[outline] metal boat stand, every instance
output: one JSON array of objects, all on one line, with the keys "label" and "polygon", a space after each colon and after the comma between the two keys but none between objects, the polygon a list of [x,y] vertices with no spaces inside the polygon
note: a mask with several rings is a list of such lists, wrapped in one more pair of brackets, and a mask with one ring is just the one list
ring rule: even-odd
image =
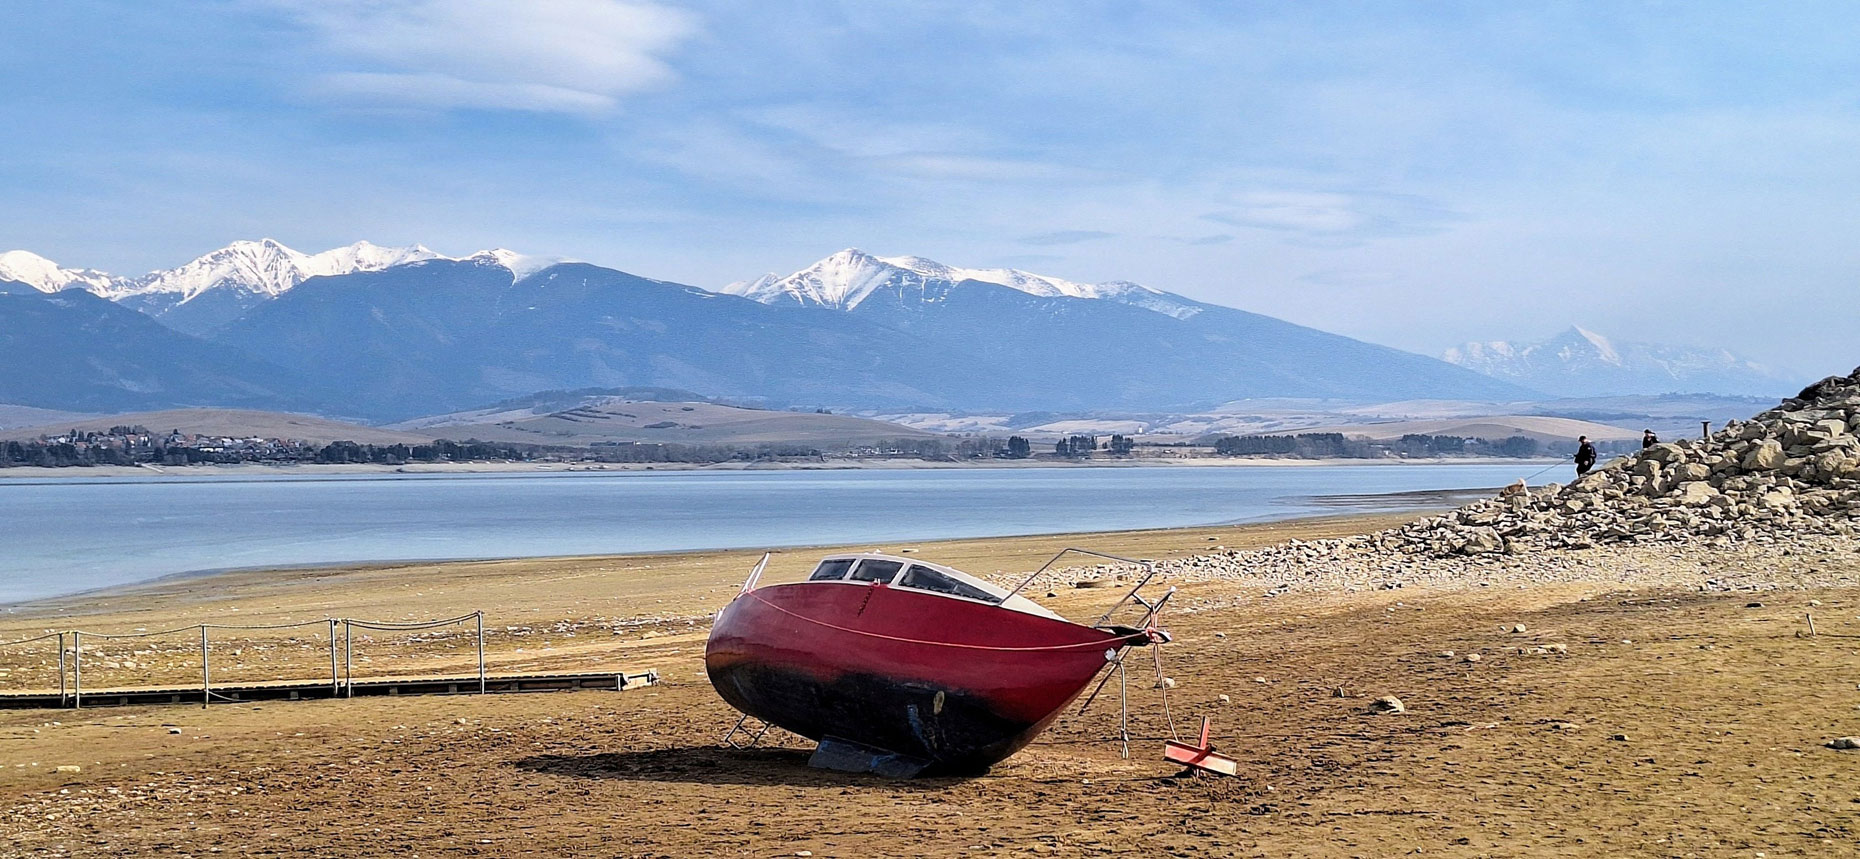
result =
[{"label": "metal boat stand", "polygon": [[[773,726],[769,723],[756,720],[761,726],[752,732],[745,726],[753,718],[745,713],[721,740],[722,744],[737,750],[747,749],[756,746]],[[738,740],[737,736],[740,731],[748,740]]]}]

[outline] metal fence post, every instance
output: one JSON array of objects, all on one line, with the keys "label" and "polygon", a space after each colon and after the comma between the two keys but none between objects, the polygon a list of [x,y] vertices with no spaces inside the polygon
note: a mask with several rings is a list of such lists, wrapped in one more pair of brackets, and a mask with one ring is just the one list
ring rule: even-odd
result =
[{"label": "metal fence post", "polygon": [[327,620],[329,625],[329,652],[332,676],[332,698],[338,697],[341,689],[340,678],[338,671],[336,640],[336,634],[338,621],[332,618]]},{"label": "metal fence post", "polygon": [[344,654],[345,697],[353,698],[352,638],[353,623],[345,618],[344,623]]},{"label": "metal fence post", "polygon": [[483,611],[479,609],[476,613],[476,629],[478,652],[478,668],[479,694],[486,694],[486,678],[485,645],[483,622]]},{"label": "metal fence post", "polygon": [[58,635],[58,656],[59,678],[59,704],[62,709],[68,699],[67,685],[68,685],[65,641],[66,633],[61,631]]},{"label": "metal fence post", "polygon": [[73,639],[73,709],[81,709],[81,631],[72,631]]},{"label": "metal fence post", "polygon": [[202,682],[203,694],[202,703],[203,709],[209,708],[210,700],[210,677],[208,639],[209,633],[207,624],[200,624],[200,639],[202,663]]}]

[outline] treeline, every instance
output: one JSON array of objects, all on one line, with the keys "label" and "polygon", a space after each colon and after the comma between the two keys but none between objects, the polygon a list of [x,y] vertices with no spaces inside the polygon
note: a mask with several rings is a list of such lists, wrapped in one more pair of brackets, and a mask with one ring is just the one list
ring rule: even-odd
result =
[{"label": "treeline", "polygon": [[434,462],[532,459],[535,448],[475,442],[460,443],[443,440],[423,445],[376,445],[339,441],[324,445],[273,442],[236,446],[168,446],[124,447],[63,442],[9,441],[0,444],[0,467],[73,467],[115,465],[174,465],[260,463],[359,463],[402,464],[410,462]]},{"label": "treeline", "polygon": [[1362,459],[1392,457],[1427,457],[1482,456],[1517,458],[1551,455],[1566,455],[1574,451],[1574,441],[1565,446],[1568,450],[1545,445],[1527,436],[1515,436],[1494,440],[1480,438],[1443,435],[1409,434],[1393,440],[1373,440],[1362,438],[1349,438],[1340,433],[1300,433],[1280,435],[1230,436],[1218,438],[1214,443],[1215,453],[1225,456]]},{"label": "treeline", "polygon": [[350,441],[336,441],[316,450],[310,461],[321,464],[364,463],[399,465],[414,462],[424,463],[505,460],[521,461],[531,459],[535,448],[475,441],[457,442],[438,440],[431,444],[401,444],[383,445],[361,444]]}]

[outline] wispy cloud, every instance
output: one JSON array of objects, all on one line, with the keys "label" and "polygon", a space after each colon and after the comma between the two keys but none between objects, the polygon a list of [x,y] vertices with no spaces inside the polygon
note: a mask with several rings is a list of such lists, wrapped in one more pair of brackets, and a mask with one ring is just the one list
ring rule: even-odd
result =
[{"label": "wispy cloud", "polygon": [[1022,244],[1046,246],[1075,244],[1111,238],[1116,234],[1110,232],[1090,230],[1067,230],[1027,236],[1018,239]]},{"label": "wispy cloud", "polygon": [[1330,243],[1393,236],[1427,235],[1442,230],[1462,216],[1439,204],[1419,197],[1386,193],[1291,190],[1260,190],[1236,194],[1231,206],[1204,215],[1204,219],[1227,225],[1288,233],[1298,237]]},{"label": "wispy cloud", "polygon": [[333,54],[333,64],[349,67],[316,75],[309,88],[323,96],[382,106],[440,109],[466,108],[592,114],[614,111],[624,95],[669,82],[675,75],[664,58],[698,31],[698,21],[688,12],[638,0],[527,0],[518,4],[493,0],[277,0],[272,4],[315,35],[317,49]]}]

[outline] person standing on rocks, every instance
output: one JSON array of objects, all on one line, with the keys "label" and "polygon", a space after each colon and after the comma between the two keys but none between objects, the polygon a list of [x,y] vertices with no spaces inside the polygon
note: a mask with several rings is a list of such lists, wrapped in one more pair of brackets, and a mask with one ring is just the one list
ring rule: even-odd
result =
[{"label": "person standing on rocks", "polygon": [[1596,463],[1597,453],[1594,446],[1586,436],[1579,436],[1579,446],[1574,458],[1576,469],[1576,475],[1580,477],[1588,473]]},{"label": "person standing on rocks", "polygon": [[1643,434],[1642,445],[1643,451],[1660,443],[1658,438],[1654,431],[1650,429],[1646,429]]}]

